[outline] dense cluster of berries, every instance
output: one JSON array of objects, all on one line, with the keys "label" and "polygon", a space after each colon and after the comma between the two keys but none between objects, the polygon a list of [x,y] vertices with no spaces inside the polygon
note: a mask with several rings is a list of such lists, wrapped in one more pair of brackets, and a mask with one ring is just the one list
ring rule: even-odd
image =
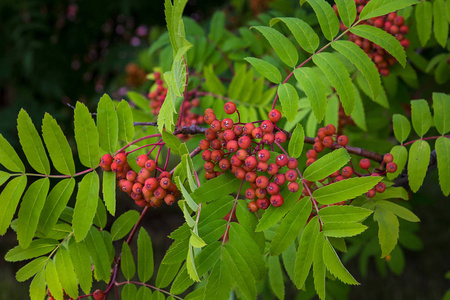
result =
[{"label": "dense cluster of berries", "polygon": [[[187,93],[187,101],[184,101],[183,106],[180,110],[182,113],[182,117],[181,126],[188,126],[198,124],[203,124],[204,122],[203,116],[195,113],[191,109],[200,105],[200,100],[196,96],[196,91],[192,91]],[[147,94],[150,101],[148,106],[151,108],[154,115],[158,115],[162,105],[166,97],[167,93],[167,88],[164,83],[159,72],[154,72],[153,76],[155,80],[155,84],[151,91]]]},{"label": "dense cluster of berries", "polygon": [[[366,24],[374,26],[383,30],[393,35],[401,44],[405,49],[409,47],[410,41],[404,37],[409,31],[409,27],[406,25],[402,16],[398,16],[396,12],[393,12],[386,15],[381,16],[362,21],[360,24]],[[397,62],[397,60],[382,48],[368,40],[355,35],[349,32],[349,40],[353,42],[363,49],[375,64],[379,72],[383,76],[388,76],[390,72],[389,67]],[[371,0],[355,0],[357,7],[357,20],[359,16],[366,4]],[[348,29],[341,22],[340,26],[342,31]],[[333,6],[337,15],[338,11],[336,5]]]},{"label": "dense cluster of berries", "polygon": [[[105,154],[101,159],[100,166],[104,171],[111,171],[115,173],[119,188],[130,196],[134,200],[136,204],[142,207],[145,206],[159,207],[164,202],[169,205],[173,204],[180,193],[176,185],[172,182],[170,173],[158,167],[156,162],[144,154],[137,157],[136,162],[141,169],[138,174],[132,169],[127,162],[127,155],[122,152],[117,154],[114,158],[109,154]],[[159,175],[157,176],[158,171]]]},{"label": "dense cluster of berries", "polygon": [[[281,119],[281,112],[275,109],[269,112],[269,119],[259,122],[247,123],[234,123],[230,117],[222,120],[217,119],[213,110],[209,108],[205,112],[205,122],[210,125],[205,134],[206,139],[201,140],[200,147],[203,151],[202,156],[204,162],[205,178],[211,179],[227,171],[231,171],[237,178],[248,181],[252,186],[245,191],[246,198],[251,200],[248,206],[250,211],[254,212],[260,209],[266,209],[271,205],[278,207],[284,203],[284,199],[280,193],[282,186],[287,185],[290,191],[295,192],[299,189],[299,185],[296,181],[298,176],[296,169],[298,165],[297,160],[284,154],[276,155],[274,162],[270,163],[271,153],[265,147],[273,147],[273,143],[280,144],[287,140],[287,135],[274,125]],[[236,112],[236,105],[228,101],[224,106],[225,114],[232,114]]]},{"label": "dense cluster of berries", "polygon": [[[322,181],[329,179],[330,183],[339,181],[350,178],[354,176],[360,177],[365,176],[380,176],[389,173],[393,173],[397,171],[397,166],[393,161],[393,155],[389,153],[384,155],[383,160],[379,168],[375,168],[371,171],[369,171],[371,164],[370,160],[366,158],[361,159],[359,162],[359,167],[364,170],[368,170],[368,174],[358,174],[353,167],[353,163],[351,166],[346,166],[330,175],[328,178],[324,178]],[[306,165],[308,166],[314,163],[317,159],[318,153],[321,153],[326,148],[333,148],[346,147],[349,141],[347,135],[340,135],[336,134],[336,129],[334,125],[330,124],[319,129],[313,148],[306,153],[307,159]],[[379,182],[374,188],[368,191],[366,195],[370,198],[374,197],[376,193],[383,193],[387,187],[383,182]],[[313,189],[317,188],[317,186],[313,186],[313,183],[307,183]],[[310,194],[304,194],[308,196]]]}]

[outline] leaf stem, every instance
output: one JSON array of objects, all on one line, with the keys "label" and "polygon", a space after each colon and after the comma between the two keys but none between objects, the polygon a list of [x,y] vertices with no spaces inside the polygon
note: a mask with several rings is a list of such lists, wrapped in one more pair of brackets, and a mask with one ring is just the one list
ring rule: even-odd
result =
[{"label": "leaf stem", "polygon": [[229,214],[230,214],[228,219],[226,229],[224,233],[222,243],[222,247],[223,247],[226,241],[229,231],[231,224],[231,219],[234,212],[235,212],[239,197],[241,190],[245,181],[245,180],[246,179],[242,180],[238,191],[236,196],[234,200],[233,206]]},{"label": "leaf stem", "polygon": [[182,298],[162,289],[156,287],[145,283],[132,281],[124,281],[126,282],[115,283],[116,286],[119,286],[127,284],[132,284],[145,286],[149,288],[153,289],[162,293],[164,293],[174,298],[182,300],[184,299]]}]

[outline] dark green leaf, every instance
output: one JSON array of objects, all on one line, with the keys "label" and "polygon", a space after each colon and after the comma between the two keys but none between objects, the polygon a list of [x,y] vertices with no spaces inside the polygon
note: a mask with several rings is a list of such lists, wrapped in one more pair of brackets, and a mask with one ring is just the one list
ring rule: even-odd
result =
[{"label": "dark green leaf", "polygon": [[314,250],[313,255],[313,270],[314,286],[316,291],[318,295],[321,300],[325,300],[325,292],[326,294],[325,286],[326,270],[323,258],[324,236],[322,232],[320,232],[315,240]]},{"label": "dark green leaf", "polygon": [[108,282],[110,278],[110,272],[111,266],[108,252],[107,247],[99,231],[95,227],[91,227],[86,237],[86,245],[90,256],[93,262],[94,266],[94,273],[97,280],[102,280]]},{"label": "dark green leaf", "polygon": [[215,178],[210,180],[205,183],[191,194],[192,197],[196,203],[210,202],[216,200],[237,190],[240,180],[233,175],[229,173],[225,173]]},{"label": "dark green leaf", "polygon": [[408,167],[408,175],[409,183],[410,187],[413,192],[417,192],[422,184],[427,172],[431,152],[429,144],[425,141],[421,140],[417,140],[411,147],[409,152]]},{"label": "dark green leaf", "polygon": [[349,115],[353,110],[355,103],[355,97],[354,86],[352,82],[349,74],[342,62],[332,53],[326,53],[322,52],[313,56],[313,61],[320,69],[325,75],[330,82],[334,87],[339,97],[346,114]]},{"label": "dark green leaf", "polygon": [[399,61],[404,68],[406,64],[406,55],[403,46],[397,41],[395,37],[381,29],[373,26],[367,25],[359,25],[350,29],[350,32],[358,36],[365,38],[382,47]]},{"label": "dark green leaf", "polygon": [[450,193],[450,159],[449,161],[450,155],[450,139],[443,137],[439,137],[436,141],[435,146],[437,158],[439,181],[443,194],[447,197]]},{"label": "dark green leaf", "polygon": [[341,168],[345,165],[350,161],[350,156],[345,148],[340,148],[336,150],[325,155],[316,161],[312,164],[305,170],[303,175],[305,179],[311,181],[315,181],[323,179]]},{"label": "dark green leaf", "polygon": [[411,125],[407,118],[405,116],[398,114],[394,114],[393,117],[393,124],[394,134],[397,140],[401,143],[403,143],[408,137],[410,133],[411,129]]},{"label": "dark green leaf", "polygon": [[432,119],[430,111],[428,104],[425,100],[411,100],[411,111],[412,121],[413,127],[417,134],[421,137],[426,134],[431,126]]},{"label": "dark green leaf", "polygon": [[270,285],[272,290],[279,300],[280,299],[284,299],[285,295],[285,289],[284,285],[283,274],[278,256],[269,256],[269,268],[268,273]]},{"label": "dark green leaf", "polygon": [[129,210],[117,218],[114,222],[111,228],[111,233],[113,241],[115,241],[121,239],[127,234],[129,233],[129,232],[137,222],[139,219],[139,215],[140,215],[137,211],[133,210]]},{"label": "dark green leaf", "polygon": [[174,279],[180,268],[181,263],[178,263],[174,264],[160,264],[157,274],[156,282],[156,286],[159,288],[164,288],[168,286],[172,281]]},{"label": "dark green leaf", "polygon": [[222,38],[225,32],[225,15],[222,11],[218,11],[213,14],[213,15],[211,19],[210,31],[208,36],[209,38],[210,39],[216,43],[218,43]]},{"label": "dark green leaf", "polygon": [[196,268],[194,260],[194,251],[190,241],[188,249],[188,254],[186,260],[186,268],[189,276],[193,281],[200,282],[200,281]]},{"label": "dark green leaf", "polygon": [[141,282],[147,282],[152,277],[154,268],[153,251],[151,239],[147,232],[144,228],[141,228],[139,232],[138,239],[138,276]]},{"label": "dark green leaf", "polygon": [[334,222],[339,223],[345,223],[360,222],[366,219],[373,211],[365,208],[353,206],[345,205],[347,206],[331,206],[325,207],[319,210],[319,215],[324,223],[330,223]]},{"label": "dark green leaf", "polygon": [[381,256],[382,258],[389,254],[394,248],[397,243],[397,241],[399,234],[399,223],[397,217],[391,212],[387,210],[380,207],[377,207],[374,214],[374,220],[378,223],[379,229],[378,234],[379,242],[381,246],[382,254]]},{"label": "dark green leaf", "polygon": [[433,100],[434,122],[435,126],[439,133],[443,135],[450,131],[450,95],[442,93],[433,93]]},{"label": "dark green leaf", "polygon": [[109,153],[114,153],[116,150],[119,131],[119,127],[118,118],[114,105],[110,97],[105,93],[101,98],[98,104],[97,111],[97,127],[98,129],[100,146]]},{"label": "dark green leaf", "polygon": [[336,36],[339,30],[339,21],[331,5],[324,0],[308,0],[308,4],[309,3],[313,9],[316,15],[323,33],[326,39],[330,41]]},{"label": "dark green leaf", "polygon": [[377,98],[382,88],[381,86],[381,82],[379,73],[374,64],[364,51],[354,43],[349,41],[336,41],[331,43],[332,47],[352,62],[365,78],[369,84],[372,98],[374,100]]},{"label": "dark green leaf", "polygon": [[50,171],[50,166],[49,161],[47,156],[41,139],[30,117],[27,112],[23,109],[21,109],[18,116],[17,123],[17,127],[20,143],[26,156],[29,163],[37,172],[49,175]]},{"label": "dark green leaf", "polygon": [[78,283],[74,269],[74,267],[71,259],[69,253],[65,247],[60,247],[56,253],[55,258],[55,262],[57,273],[63,289],[69,296],[75,299],[78,298]]},{"label": "dark green leaf", "polygon": [[133,284],[128,283],[124,285],[122,289],[121,296],[123,300],[135,300],[137,295],[137,289],[135,285]]},{"label": "dark green leaf", "polygon": [[362,11],[360,15],[360,20],[364,20],[384,15],[404,8],[420,2],[417,0],[398,0],[394,1],[386,0],[373,0],[368,2]]},{"label": "dark green leaf", "polygon": [[0,133],[0,164],[1,164],[7,169],[13,172],[19,172],[23,173],[25,172],[25,168],[22,162],[14,149],[6,139]]},{"label": "dark green leaf", "polygon": [[138,289],[135,300],[152,300],[152,293],[151,289],[145,286],[142,286]]},{"label": "dark green leaf", "polygon": [[203,70],[205,78],[205,86],[207,91],[221,95],[225,94],[226,91],[224,86],[213,70],[213,65],[208,65],[203,68]]},{"label": "dark green leaf", "polygon": [[50,185],[50,180],[47,178],[43,178],[34,182],[25,193],[18,213],[17,234],[19,245],[23,248],[27,248],[30,244],[37,228],[39,219]]},{"label": "dark green leaf", "polygon": [[44,235],[48,234],[52,229],[57,222],[59,217],[66,206],[73,192],[75,185],[75,179],[69,178],[61,181],[51,190],[46,199],[39,220],[38,227],[38,231]]},{"label": "dark green leaf", "polygon": [[301,124],[297,124],[297,125],[293,132],[289,142],[288,148],[289,156],[295,158],[299,158],[303,150],[305,134],[303,128]]},{"label": "dark green leaf", "polygon": [[135,133],[133,122],[133,114],[128,102],[126,100],[122,100],[117,106],[118,127],[119,129],[118,133],[118,137],[122,140],[126,142],[130,142],[133,140]]},{"label": "dark green leaf", "polygon": [[75,133],[75,138],[79,155],[80,161],[84,166],[94,168],[99,164],[100,158],[99,139],[99,135],[94,121],[87,107],[81,102],[77,102],[74,115]]},{"label": "dark green leaf", "polygon": [[45,271],[45,276],[47,285],[49,290],[54,298],[54,299],[58,300],[63,299],[63,291],[59,278],[55,265],[53,261],[54,260],[49,260],[47,263]]},{"label": "dark green leaf", "polygon": [[79,185],[76,200],[73,217],[73,225],[74,235],[78,243],[85,238],[93,221],[97,208],[98,201],[99,185],[99,179],[97,173],[94,171],[85,175]]},{"label": "dark green leaf", "polygon": [[278,94],[281,105],[283,109],[283,113],[288,121],[292,122],[295,118],[297,114],[299,97],[296,90],[292,85],[288,83],[283,83],[285,84],[280,84],[278,87]]},{"label": "dark green leaf", "polygon": [[136,270],[136,268],[131,250],[128,244],[124,241],[122,247],[121,269],[121,270],[124,276],[128,281],[132,279],[135,274]]},{"label": "dark green leaf", "polygon": [[236,248],[231,245],[227,244],[224,246],[223,257],[229,268],[233,278],[240,291],[244,294],[247,299],[256,299],[256,293],[255,280],[252,274],[250,269],[242,256]]},{"label": "dark green leaf", "polygon": [[77,243],[73,237],[69,241],[69,253],[74,266],[75,272],[79,283],[81,288],[85,294],[89,294],[92,286],[92,275],[91,262],[88,250],[85,241]]},{"label": "dark green leaf", "polygon": [[415,8],[415,12],[416,28],[420,43],[421,43],[422,47],[426,45],[431,35],[432,31],[432,3],[428,1],[421,1]]},{"label": "dark green leaf", "polygon": [[232,287],[232,275],[230,272],[228,265],[224,259],[218,261],[213,268],[209,277],[206,284],[206,287],[203,298],[204,299],[227,300]]},{"label": "dark green leaf", "polygon": [[162,132],[162,136],[163,140],[166,144],[166,146],[172,150],[175,154],[180,155],[179,148],[181,144],[180,140],[174,135],[164,130]]},{"label": "dark green leaf", "polygon": [[324,243],[323,254],[323,259],[326,266],[330,273],[337,277],[338,279],[347,284],[354,285],[359,285],[359,284],[343,265],[333,247],[327,239]]},{"label": "dark green leaf", "polygon": [[61,128],[56,121],[50,114],[46,113],[43,120],[42,129],[42,133],[45,144],[48,151],[51,159],[56,170],[61,173],[65,175],[75,175],[75,168],[72,151],[66,138]]},{"label": "dark green leaf", "polygon": [[43,269],[47,261],[47,257],[38,257],[27,264],[17,271],[16,276],[16,280],[20,282],[23,282],[27,280],[32,277],[41,270]]},{"label": "dark green leaf", "polygon": [[446,47],[448,37],[449,29],[448,21],[447,16],[447,5],[450,5],[444,0],[434,0],[433,3],[433,19],[434,25],[433,27],[434,35],[438,43],[444,48]]},{"label": "dark green leaf", "polygon": [[253,28],[259,31],[268,41],[280,59],[287,65],[292,68],[295,67],[298,60],[298,53],[295,47],[286,37],[276,30],[272,28],[264,26],[253,26]]},{"label": "dark green leaf", "polygon": [[312,204],[309,197],[306,197],[297,202],[295,205],[285,217],[281,223],[273,239],[271,244],[270,251],[271,255],[280,255],[283,251],[287,249],[289,245],[293,243],[295,239],[306,224],[307,221],[312,209]]},{"label": "dark green leaf", "polygon": [[307,52],[312,53],[316,50],[319,45],[319,37],[311,27],[305,22],[300,19],[296,18],[288,17],[280,17],[274,18],[269,22],[271,27],[277,23],[277,22],[281,21],[286,24],[286,25],[292,33],[296,40],[299,45]]},{"label": "dark green leaf", "polygon": [[406,208],[404,207],[389,201],[381,200],[380,201],[376,201],[376,206],[381,208],[384,210],[391,212],[397,216],[408,221],[413,222],[420,222],[420,219],[412,212]]},{"label": "dark green leaf", "polygon": [[355,97],[356,95],[355,102],[355,106],[353,111],[351,114],[351,116],[357,126],[361,129],[365,131],[367,131],[366,118],[363,104],[360,93],[358,89],[355,89]]},{"label": "dark green leaf", "polygon": [[281,74],[277,68],[275,66],[268,62],[261,59],[256,58],[252,57],[246,57],[245,60],[251,64],[258,72],[270,81],[276,84],[280,84],[281,82]]},{"label": "dark green leaf", "polygon": [[326,92],[321,79],[316,71],[307,67],[303,67],[294,71],[294,75],[306,94],[313,110],[316,118],[318,122],[321,122],[324,118],[327,105],[327,101]]},{"label": "dark green leaf", "polygon": [[357,235],[361,233],[367,229],[367,226],[363,225],[359,223],[325,223],[323,226],[323,232],[324,236],[333,237],[351,237]]},{"label": "dark green leaf", "polygon": [[341,19],[345,26],[349,28],[353,23],[355,21],[356,15],[356,7],[355,2],[342,0],[335,0],[336,3],[339,15]]},{"label": "dark green leaf", "polygon": [[3,209],[0,209],[0,235],[4,235],[11,223],[11,221],[14,215],[19,201],[25,189],[27,181],[27,176],[21,176],[11,180],[6,186],[3,190],[0,195],[0,207]]}]

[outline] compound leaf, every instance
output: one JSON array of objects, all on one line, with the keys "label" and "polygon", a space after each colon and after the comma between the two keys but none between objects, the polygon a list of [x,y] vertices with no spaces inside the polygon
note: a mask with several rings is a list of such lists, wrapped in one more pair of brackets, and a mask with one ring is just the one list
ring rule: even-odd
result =
[{"label": "compound leaf", "polygon": [[27,280],[32,277],[37,273],[42,270],[46,263],[48,258],[43,256],[35,259],[28,263],[16,272],[16,280],[20,282],[26,281]]},{"label": "compound leaf", "polygon": [[344,206],[331,206],[325,207],[319,210],[319,215],[321,219],[324,223],[345,223],[360,222],[366,219],[373,211],[365,208],[353,206],[346,205]]},{"label": "compound leaf", "polygon": [[325,236],[332,237],[340,238],[341,237],[350,237],[355,236],[361,233],[367,229],[367,226],[364,225],[359,223],[325,223],[323,226],[323,233]]},{"label": "compound leaf", "polygon": [[70,256],[74,267],[75,273],[81,288],[85,292],[83,293],[89,294],[92,286],[92,273],[91,262],[89,252],[85,241],[77,243],[75,239],[71,238],[68,245],[69,251]]},{"label": "compound leaf", "polygon": [[94,266],[94,274],[97,280],[102,280],[108,282],[110,278],[110,271],[111,267],[109,255],[107,247],[103,238],[100,232],[94,227],[90,227],[90,229],[86,237],[86,245],[90,256],[93,262]]},{"label": "compound leaf", "polygon": [[391,212],[381,207],[376,207],[374,214],[374,220],[378,223],[379,229],[378,234],[379,242],[381,246],[382,254],[381,256],[382,258],[389,254],[394,248],[396,246],[399,235],[399,223],[397,217]]},{"label": "compound leaf", "polygon": [[116,174],[113,172],[103,172],[102,181],[102,188],[103,200],[105,204],[106,208],[107,208],[111,215],[115,216],[116,204]]},{"label": "compound leaf", "polygon": [[63,295],[63,291],[56,268],[55,264],[53,260],[49,260],[46,266],[45,273],[46,282],[49,289],[52,295],[55,300],[62,300],[64,299]]},{"label": "compound leaf", "polygon": [[340,18],[346,27],[350,27],[352,25],[356,18],[356,6],[354,2],[350,1],[340,0],[335,0],[336,3]]},{"label": "compound leaf", "polygon": [[416,215],[406,208],[395,203],[388,201],[382,200],[378,200],[380,201],[376,201],[376,207],[380,207],[384,210],[391,212],[397,216],[408,221],[413,222],[420,222],[420,220]]},{"label": "compound leaf", "polygon": [[415,12],[416,28],[420,43],[421,43],[422,47],[425,46],[431,36],[432,30],[432,3],[428,1],[419,1],[421,2],[415,6]]},{"label": "compound leaf", "polygon": [[303,150],[305,134],[303,128],[301,124],[297,124],[297,125],[293,132],[289,142],[288,148],[289,156],[295,158],[299,158]]},{"label": "compound leaf", "polygon": [[256,58],[252,57],[246,57],[245,60],[251,64],[258,72],[270,81],[276,84],[280,84],[281,82],[281,74],[280,72],[275,66],[268,62],[261,59]]},{"label": "compound leaf", "polygon": [[433,27],[434,35],[438,43],[444,48],[446,47],[448,37],[449,29],[447,17],[447,5],[450,5],[443,0],[434,0],[433,3],[433,19],[434,25]]}]

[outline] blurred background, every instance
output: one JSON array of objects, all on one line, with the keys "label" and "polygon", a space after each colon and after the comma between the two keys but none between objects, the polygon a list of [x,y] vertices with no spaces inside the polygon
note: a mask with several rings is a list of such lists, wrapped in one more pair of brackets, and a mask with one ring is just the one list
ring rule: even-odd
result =
[{"label": "blurred background", "polygon": [[[72,109],[68,105],[75,105],[76,101],[84,102],[93,112],[101,95],[108,92],[114,100],[123,98],[129,90],[146,90],[150,86],[146,77],[155,67],[154,57],[149,55],[149,48],[165,29],[163,1],[123,0],[114,1],[2,0],[0,4],[0,132],[16,149],[20,149],[16,128],[16,118],[20,108],[24,108],[30,115],[38,130],[45,112],[49,112],[59,123],[65,133],[70,135],[73,131]],[[351,259],[347,264],[351,272],[361,283],[360,287],[341,288],[341,299],[441,299],[450,285],[450,280],[445,278],[445,274],[450,268],[450,202],[443,197],[437,185],[437,178],[435,170],[428,177],[424,185],[411,201],[411,206],[422,222],[416,232],[421,241],[418,248],[404,251],[404,266],[399,273],[388,269],[380,270],[375,261],[369,261],[366,277],[361,276],[358,258]],[[189,0],[184,14],[203,25],[217,9],[226,11],[229,28],[236,28],[270,7],[270,0],[216,0]],[[171,241],[166,237],[184,221],[178,208],[166,206],[149,214],[144,225],[152,238],[157,265]],[[3,258],[6,252],[18,243],[10,230],[0,240],[0,300],[15,299],[28,299],[29,282],[19,283],[14,278],[16,272],[25,263],[6,263]],[[133,202],[118,198],[118,211],[137,209]],[[298,5],[298,1],[277,1],[277,9],[283,6],[282,2]],[[294,299],[299,296],[292,290],[287,299]],[[273,299],[270,294],[261,298]]]}]

